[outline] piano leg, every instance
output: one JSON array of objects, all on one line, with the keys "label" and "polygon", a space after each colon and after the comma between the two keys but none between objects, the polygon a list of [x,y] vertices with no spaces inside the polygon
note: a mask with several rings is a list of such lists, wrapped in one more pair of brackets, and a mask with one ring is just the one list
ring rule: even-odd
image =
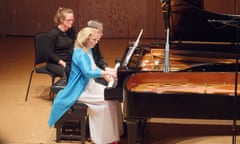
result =
[{"label": "piano leg", "polygon": [[125,119],[125,121],[127,125],[127,129],[128,133],[127,131],[128,135],[128,144],[136,144],[137,127],[138,121],[139,120],[134,119]]},{"label": "piano leg", "polygon": [[128,118],[126,119],[125,120],[127,126],[128,140],[128,144],[136,144],[138,142],[140,143],[144,134],[144,130],[146,125],[147,120],[148,119],[144,118],[135,119]]}]

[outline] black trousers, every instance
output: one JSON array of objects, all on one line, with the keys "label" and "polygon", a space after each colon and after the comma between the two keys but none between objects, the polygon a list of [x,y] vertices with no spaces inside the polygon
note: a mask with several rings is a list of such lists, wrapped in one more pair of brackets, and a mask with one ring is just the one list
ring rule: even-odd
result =
[{"label": "black trousers", "polygon": [[62,66],[58,64],[50,63],[48,63],[47,66],[48,70],[63,78],[66,78],[67,79],[69,75],[70,71],[70,64],[67,64],[65,68]]}]

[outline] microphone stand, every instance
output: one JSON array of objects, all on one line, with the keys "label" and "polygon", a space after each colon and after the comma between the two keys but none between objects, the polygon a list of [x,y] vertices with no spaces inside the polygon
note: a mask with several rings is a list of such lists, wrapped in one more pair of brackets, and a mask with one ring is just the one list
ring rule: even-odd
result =
[{"label": "microphone stand", "polygon": [[237,104],[238,88],[238,72],[239,68],[238,70],[239,58],[239,31],[240,27],[238,23],[236,26],[237,30],[236,39],[237,37],[236,42],[237,40],[236,47],[236,60],[235,75],[235,91],[233,105],[233,120],[232,133],[233,131],[232,138],[232,144],[236,144],[236,137],[237,121]]},{"label": "microphone stand", "polygon": [[164,72],[168,72],[170,71],[169,64],[169,53],[170,41],[169,43],[170,35],[170,0],[160,0],[163,14],[165,21],[166,37],[166,41],[164,55],[164,65],[163,70]]},{"label": "microphone stand", "polygon": [[[236,135],[237,125],[237,120],[236,116],[237,118],[236,112],[237,114],[237,100],[236,95],[237,97],[238,81],[238,72],[239,56],[239,36],[240,36],[239,34],[240,26],[238,22],[236,26],[237,30],[236,38],[237,43],[236,52],[236,61],[235,76],[235,88],[234,103],[234,116],[233,123],[232,132],[233,130],[232,139],[232,144],[236,144],[236,137],[237,133]],[[236,0],[234,0],[234,14],[236,14]]]}]

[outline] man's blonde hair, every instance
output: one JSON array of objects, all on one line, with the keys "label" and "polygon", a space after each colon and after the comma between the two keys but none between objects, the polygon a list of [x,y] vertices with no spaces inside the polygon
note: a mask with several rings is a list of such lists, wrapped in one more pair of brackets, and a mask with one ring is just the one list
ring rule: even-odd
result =
[{"label": "man's blonde hair", "polygon": [[94,34],[98,34],[98,30],[94,28],[89,27],[85,27],[81,29],[78,33],[77,37],[75,41],[74,48],[84,48],[85,46],[85,44],[84,44],[90,36]]},{"label": "man's blonde hair", "polygon": [[90,20],[87,22],[87,26],[90,27],[95,28],[101,30],[103,30],[103,24],[100,22],[96,20]]}]

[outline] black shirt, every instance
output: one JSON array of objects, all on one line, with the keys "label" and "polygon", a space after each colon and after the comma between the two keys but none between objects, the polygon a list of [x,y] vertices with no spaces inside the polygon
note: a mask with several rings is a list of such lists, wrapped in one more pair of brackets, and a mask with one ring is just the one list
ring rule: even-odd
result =
[{"label": "black shirt", "polygon": [[63,32],[57,27],[55,27],[49,32],[50,44],[48,56],[48,62],[51,63],[55,63],[57,64],[60,59],[64,60],[65,62],[70,63],[71,61],[71,60],[73,49],[75,38],[75,32],[74,28],[70,28],[68,31],[64,32]]}]

